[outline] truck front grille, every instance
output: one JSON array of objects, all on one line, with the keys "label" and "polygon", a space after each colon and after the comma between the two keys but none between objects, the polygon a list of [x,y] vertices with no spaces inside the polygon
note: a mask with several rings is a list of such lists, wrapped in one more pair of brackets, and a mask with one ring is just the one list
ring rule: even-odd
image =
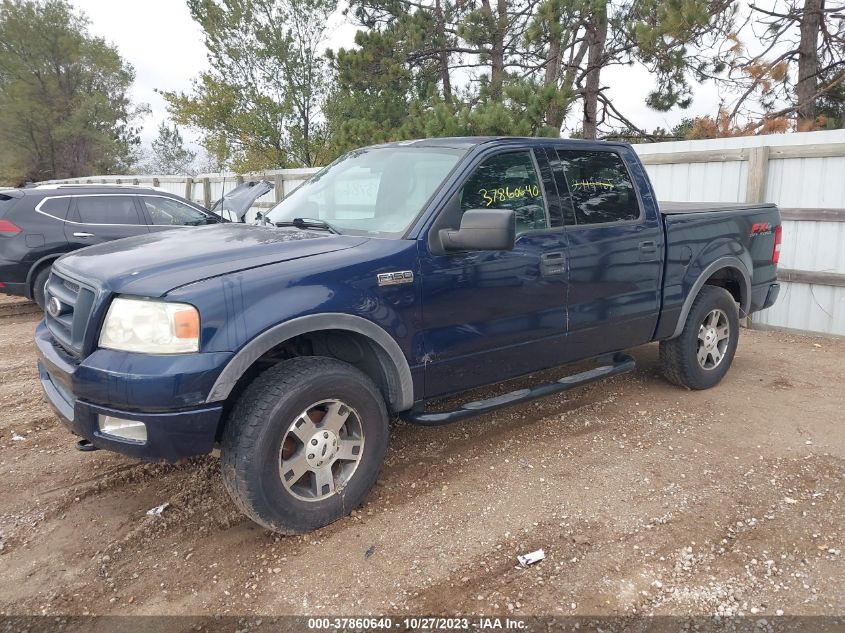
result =
[{"label": "truck front grille", "polygon": [[45,314],[46,326],[58,344],[73,356],[79,357],[82,352],[85,333],[96,295],[93,289],[86,287],[59,274],[54,270],[51,274],[46,286],[45,299]]}]

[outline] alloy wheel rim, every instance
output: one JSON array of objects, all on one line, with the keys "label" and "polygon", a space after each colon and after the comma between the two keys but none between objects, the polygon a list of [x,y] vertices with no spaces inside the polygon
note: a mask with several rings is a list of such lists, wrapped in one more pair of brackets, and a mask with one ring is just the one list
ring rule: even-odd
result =
[{"label": "alloy wheel rim", "polygon": [[718,367],[725,358],[730,340],[730,327],[727,315],[722,309],[713,309],[705,317],[699,328],[697,340],[697,357],[700,367],[706,370],[712,370]]},{"label": "alloy wheel rim", "polygon": [[279,459],[280,478],[285,489],[296,498],[310,502],[321,501],[342,492],[357,469],[363,455],[364,435],[362,423],[357,411],[342,401],[335,399],[327,399],[313,404],[300,413],[289,426],[281,443]]}]

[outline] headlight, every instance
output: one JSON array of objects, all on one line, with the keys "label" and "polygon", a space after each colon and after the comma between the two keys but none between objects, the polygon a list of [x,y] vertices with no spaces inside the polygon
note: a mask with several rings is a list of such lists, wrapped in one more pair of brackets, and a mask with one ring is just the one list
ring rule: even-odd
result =
[{"label": "headlight", "polygon": [[112,301],[105,319],[99,341],[100,347],[116,350],[154,354],[171,354],[197,352],[199,348],[200,321],[198,312],[194,307],[186,304],[149,300],[117,298]]}]

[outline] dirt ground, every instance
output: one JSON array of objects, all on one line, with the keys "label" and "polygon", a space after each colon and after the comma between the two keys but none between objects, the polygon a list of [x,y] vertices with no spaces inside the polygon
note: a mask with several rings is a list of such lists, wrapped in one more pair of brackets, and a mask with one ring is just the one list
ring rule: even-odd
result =
[{"label": "dirt ground", "polygon": [[[3,297],[0,308],[0,615],[47,614],[383,614],[613,615],[628,614],[750,614],[845,615],[845,387],[845,341],[744,329],[733,368],[720,386],[705,392],[685,392],[659,378],[656,345],[636,349],[637,371],[564,394],[443,428],[425,428],[399,423],[393,428],[387,463],[367,503],[352,516],[304,537],[277,537],[240,516],[228,500],[213,456],[178,466],[150,465],[107,452],[81,453],[45,403],[37,381],[32,334],[39,316],[33,305]],[[517,555],[543,547],[546,559],[526,569],[515,568]],[[168,502],[162,516],[147,516],[148,509]]]}]

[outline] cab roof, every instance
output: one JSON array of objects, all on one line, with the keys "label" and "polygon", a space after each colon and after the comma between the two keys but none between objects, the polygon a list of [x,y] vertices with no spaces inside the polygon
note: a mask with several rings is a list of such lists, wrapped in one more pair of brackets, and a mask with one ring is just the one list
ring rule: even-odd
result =
[{"label": "cab roof", "polygon": [[539,145],[551,142],[562,142],[568,145],[589,145],[602,144],[618,146],[628,144],[615,141],[600,141],[581,139],[570,139],[547,137],[486,136],[466,136],[462,137],[443,137],[390,142],[371,146],[372,147],[442,147],[468,150],[484,144],[500,143],[504,144],[515,143],[533,145]]}]

